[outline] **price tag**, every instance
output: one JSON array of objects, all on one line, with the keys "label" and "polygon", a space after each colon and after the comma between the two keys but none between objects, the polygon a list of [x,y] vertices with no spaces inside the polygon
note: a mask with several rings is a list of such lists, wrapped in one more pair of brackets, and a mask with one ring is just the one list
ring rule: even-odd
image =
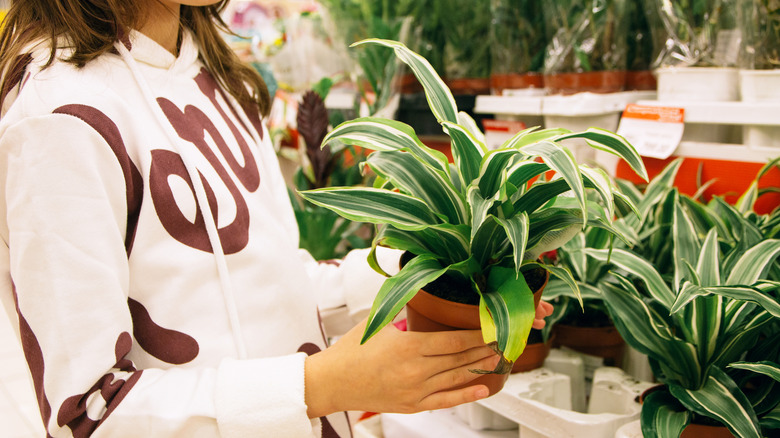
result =
[{"label": "price tag", "polygon": [[664,159],[672,155],[680,143],[684,128],[684,108],[652,106],[633,104],[628,104],[622,115],[617,133],[625,138],[636,148],[640,155],[653,158]]}]

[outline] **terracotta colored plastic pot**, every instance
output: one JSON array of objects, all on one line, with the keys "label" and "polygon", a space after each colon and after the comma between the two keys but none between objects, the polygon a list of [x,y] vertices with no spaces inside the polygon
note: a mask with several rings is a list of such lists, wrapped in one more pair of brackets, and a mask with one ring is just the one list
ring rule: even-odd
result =
[{"label": "terracotta colored plastic pot", "polygon": [[492,94],[501,95],[505,89],[514,89],[543,88],[544,86],[543,75],[534,73],[520,74],[496,74],[498,73],[490,75],[490,86]]},{"label": "terracotta colored plastic pot", "polygon": [[[463,329],[470,330],[480,329],[479,306],[454,302],[440,298],[421,290],[407,303],[407,330],[425,332],[459,330]],[[508,378],[508,374],[484,374],[467,385],[484,384],[490,389],[490,396],[500,391]],[[538,307],[547,279],[544,284],[534,294],[534,308]]]},{"label": "terracotta colored plastic pot", "polygon": [[547,342],[543,342],[528,344],[519,358],[515,362],[512,367],[511,374],[530,371],[541,367],[546,359],[548,357],[553,344],[552,336]]},{"label": "terracotta colored plastic pot", "polygon": [[566,95],[575,94],[581,92],[604,93],[609,93],[618,92],[624,90],[626,78],[626,71],[596,71],[594,72],[570,73],[563,73],[548,75],[544,75],[544,84],[550,94],[561,94]]},{"label": "terracotta colored plastic pot", "polygon": [[620,366],[622,363],[622,358],[625,347],[625,342],[618,331],[614,326],[600,327],[581,327],[561,324],[557,324],[554,329],[556,336],[554,346],[565,346],[573,350],[605,359],[605,365],[612,366]]},{"label": "terracotta colored plastic pot", "polygon": [[445,83],[451,91],[453,95],[478,95],[489,94],[490,90],[490,82],[489,78],[458,78],[454,79],[445,79]]},{"label": "terracotta colored plastic pot", "polygon": [[657,88],[657,80],[652,71],[626,71],[625,89],[630,91],[637,90],[635,91],[656,90]]},{"label": "terracotta colored plastic pot", "polygon": [[726,426],[714,426],[695,424],[691,423],[685,428],[679,438],[734,438],[734,436]]}]

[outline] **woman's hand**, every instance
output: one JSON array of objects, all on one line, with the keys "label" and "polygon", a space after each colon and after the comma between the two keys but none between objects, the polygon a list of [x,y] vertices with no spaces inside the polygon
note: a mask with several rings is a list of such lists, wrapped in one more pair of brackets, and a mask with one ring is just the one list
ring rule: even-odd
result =
[{"label": "woman's hand", "polygon": [[545,317],[550,316],[553,312],[553,305],[549,303],[541,300],[537,308],[534,322],[532,326],[535,329],[540,329],[544,328],[546,324]]},{"label": "woman's hand", "polygon": [[409,413],[450,407],[488,397],[488,388],[483,385],[472,385],[455,389],[451,388],[467,384],[481,375],[468,371],[472,369],[494,370],[499,360],[498,355],[485,345],[480,330],[467,330],[425,333],[401,331],[391,324],[382,329],[364,344],[359,344],[365,325],[365,321],[350,331],[329,348],[306,359],[305,384],[309,418],[313,418],[339,411],[352,410],[383,412]]},{"label": "woman's hand", "polygon": [[[350,410],[409,413],[450,407],[488,397],[488,388],[482,384],[462,387],[480,376],[468,370],[475,369],[493,370],[499,362],[499,356],[484,344],[480,330],[467,330],[425,333],[399,331],[392,323],[382,329],[363,345],[359,343],[366,324],[365,320],[347,333],[332,346],[307,358],[305,372],[306,402],[310,419],[335,412]],[[540,329],[545,326],[544,318],[552,314],[553,306],[542,300],[537,308],[533,328]]]}]

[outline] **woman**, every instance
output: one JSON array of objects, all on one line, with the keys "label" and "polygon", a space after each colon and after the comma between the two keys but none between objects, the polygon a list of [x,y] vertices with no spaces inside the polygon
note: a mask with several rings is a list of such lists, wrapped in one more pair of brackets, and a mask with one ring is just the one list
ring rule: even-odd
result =
[{"label": "woman", "polygon": [[[353,316],[363,315],[382,279],[367,268],[365,252],[351,253],[338,268],[319,265],[297,248],[297,226],[262,116],[268,112],[269,97],[260,77],[240,63],[221,39],[219,14],[228,0],[13,0],[0,40],[2,118],[0,122],[0,254],[7,273],[0,295],[19,332],[48,435],[84,437],[96,433],[114,436],[351,436],[345,411],[410,412],[448,407],[487,396],[482,384],[448,389],[476,378],[469,368],[493,369],[498,359],[476,332],[408,333],[389,327],[361,347],[359,324],[328,349],[318,319],[318,306],[348,305]],[[397,257],[388,251],[383,263],[397,263]],[[540,305],[539,318],[550,311]]]}]

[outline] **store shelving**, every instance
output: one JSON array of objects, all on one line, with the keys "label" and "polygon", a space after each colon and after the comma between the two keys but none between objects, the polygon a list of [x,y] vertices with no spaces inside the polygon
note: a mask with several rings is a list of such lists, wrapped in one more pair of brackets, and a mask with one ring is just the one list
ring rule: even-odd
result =
[{"label": "store shelving", "polygon": [[568,96],[477,96],[475,113],[494,114],[498,118],[544,117],[549,121],[551,116],[557,117],[550,126],[568,127],[561,123],[577,124],[578,120],[587,124],[602,123],[599,127],[616,131],[621,113],[628,103],[683,108],[685,112],[685,123],[690,135],[683,138],[673,155],[685,157],[752,162],[764,162],[780,155],[780,148],[756,144],[742,144],[740,131],[726,141],[712,141],[697,138],[693,130],[705,125],[704,131],[711,132],[719,127],[726,126],[738,129],[749,126],[780,127],[780,104],[772,103],[725,102],[657,101],[654,92],[633,91],[607,94],[580,93]]}]

